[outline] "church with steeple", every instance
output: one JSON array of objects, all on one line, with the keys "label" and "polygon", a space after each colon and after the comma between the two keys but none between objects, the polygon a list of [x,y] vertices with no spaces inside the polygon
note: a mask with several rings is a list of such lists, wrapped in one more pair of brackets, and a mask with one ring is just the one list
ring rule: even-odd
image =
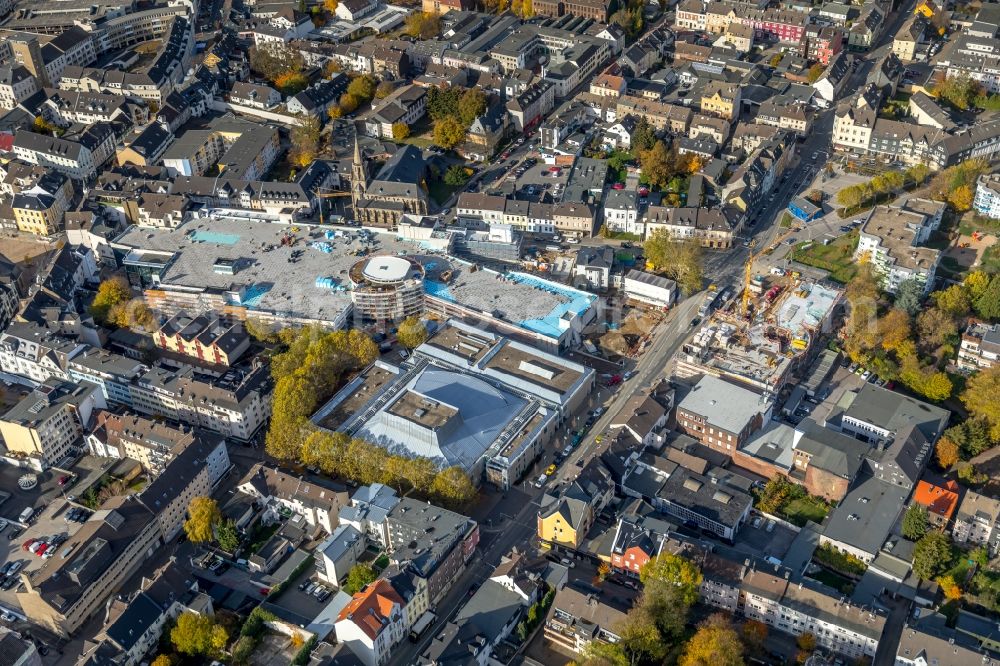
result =
[{"label": "church with steeple", "polygon": [[356,138],[355,141],[351,177],[351,198],[356,220],[366,225],[396,229],[404,214],[425,215],[429,214],[429,200],[426,182],[426,166],[420,150],[411,145],[401,146],[370,181],[366,159]]}]

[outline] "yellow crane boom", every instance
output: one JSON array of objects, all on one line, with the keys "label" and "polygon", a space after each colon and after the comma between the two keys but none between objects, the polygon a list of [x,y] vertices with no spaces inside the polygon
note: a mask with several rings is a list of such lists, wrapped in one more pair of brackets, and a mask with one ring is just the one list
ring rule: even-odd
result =
[{"label": "yellow crane boom", "polygon": [[800,230],[802,227],[795,226],[788,229],[777,237],[765,248],[757,252],[752,252],[757,240],[755,239],[750,243],[751,252],[745,265],[742,297],[741,304],[741,315],[745,321],[749,313],[750,291],[750,284],[752,279],[754,262],[763,254],[766,254],[772,251],[792,234]]}]

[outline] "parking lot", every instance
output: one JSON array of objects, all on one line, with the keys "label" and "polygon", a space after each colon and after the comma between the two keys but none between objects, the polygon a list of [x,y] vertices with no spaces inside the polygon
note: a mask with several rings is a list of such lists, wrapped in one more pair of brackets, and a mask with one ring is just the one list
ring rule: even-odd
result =
[{"label": "parking lot", "polygon": [[[783,560],[796,536],[797,532],[785,526],[760,516],[749,519],[740,532],[735,548],[741,552],[758,557],[767,558],[772,557],[778,560]],[[774,524],[769,530],[768,526]]]},{"label": "parking lot", "polygon": [[19,611],[19,605],[15,594],[19,583],[21,571],[33,571],[39,568],[45,563],[46,559],[40,555],[24,550],[23,546],[33,541],[32,545],[40,554],[48,551],[55,552],[55,547],[76,532],[89,512],[82,513],[75,522],[68,519],[70,511],[75,508],[80,509],[64,499],[55,498],[45,505],[42,511],[27,528],[21,528],[15,523],[9,524],[0,535],[0,566],[7,567],[14,562],[20,562],[19,571],[6,578],[0,587],[0,605],[7,609]]},{"label": "parking lot", "polygon": [[321,582],[316,575],[315,565],[311,564],[298,578],[290,581],[281,593],[268,601],[288,612],[311,623],[328,606],[334,603],[344,603],[337,600],[338,589],[329,584]]},{"label": "parking lot", "polygon": [[554,200],[560,201],[569,178],[570,170],[566,168],[561,169],[558,173],[550,170],[550,165],[539,163],[522,171],[520,176],[517,176],[517,171],[513,172],[516,178],[517,197],[522,200],[537,201],[541,199],[544,193],[548,193]]}]

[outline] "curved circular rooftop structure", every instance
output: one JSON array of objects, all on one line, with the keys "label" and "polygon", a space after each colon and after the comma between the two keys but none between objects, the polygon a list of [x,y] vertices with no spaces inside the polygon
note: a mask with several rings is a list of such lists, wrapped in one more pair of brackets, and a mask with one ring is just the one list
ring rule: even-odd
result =
[{"label": "curved circular rooftop structure", "polygon": [[352,266],[349,272],[352,288],[352,300],[357,311],[364,317],[378,321],[401,319],[422,313],[423,307],[424,280],[425,270],[419,261],[407,256],[387,255],[379,255],[363,259]]},{"label": "curved circular rooftop structure", "polygon": [[367,279],[373,282],[384,283],[400,282],[407,278],[413,267],[410,260],[396,256],[377,256],[367,260],[361,270],[362,275]]}]

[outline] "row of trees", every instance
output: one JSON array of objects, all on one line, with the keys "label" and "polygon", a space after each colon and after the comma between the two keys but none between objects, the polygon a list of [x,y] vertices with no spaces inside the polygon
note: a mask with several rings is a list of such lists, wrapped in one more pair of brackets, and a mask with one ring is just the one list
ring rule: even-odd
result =
[{"label": "row of trees", "polygon": [[[846,296],[852,310],[846,327],[845,349],[851,359],[869,368],[882,378],[901,382],[913,391],[933,401],[941,401],[950,397],[953,389],[952,381],[943,369],[956,346],[960,315],[941,307],[921,308],[923,286],[915,281],[904,282],[898,289],[893,303],[881,292],[879,283],[870,264],[863,262],[858,274],[847,286]],[[950,294],[943,299],[951,307],[955,307]]]},{"label": "row of trees", "polygon": [[929,168],[919,163],[901,172],[893,171],[886,171],[877,175],[867,182],[860,183],[841,189],[837,194],[837,203],[847,209],[857,208],[882,195],[896,192],[910,185],[918,185],[924,182],[930,174]]},{"label": "row of trees", "polygon": [[703,249],[698,241],[693,239],[677,240],[672,238],[667,230],[661,229],[653,233],[643,245],[645,260],[652,269],[666,275],[675,281],[686,295],[694,294],[703,287]]},{"label": "row of trees", "polygon": [[[282,344],[286,349],[272,358],[271,370],[275,383],[272,405],[272,415],[265,446],[268,453],[281,460],[298,462],[317,467],[326,473],[366,484],[377,482],[388,484],[400,489],[413,489],[445,504],[460,505],[475,497],[475,487],[461,468],[438,470],[433,460],[391,454],[383,447],[344,434],[319,430],[310,423],[309,417],[319,405],[331,396],[346,374],[361,369],[377,358],[379,349],[368,336],[357,330],[329,332],[317,327],[283,330],[276,334],[263,330],[256,324],[249,324],[248,332]],[[403,343],[416,346],[426,338],[426,330],[418,320],[406,320],[400,327]]]},{"label": "row of trees", "polygon": [[977,81],[966,75],[948,77],[938,83],[932,91],[939,99],[960,110],[966,110],[974,107],[989,110],[1000,110],[1000,95],[989,95],[984,87]]},{"label": "row of trees", "polygon": [[947,202],[954,211],[961,213],[970,210],[973,204],[977,180],[983,174],[990,170],[990,164],[983,158],[973,158],[943,170],[934,177],[929,185],[932,198]]},{"label": "row of trees", "polygon": [[500,14],[509,11],[524,19],[532,18],[535,15],[532,0],[484,0],[483,5],[483,9],[487,12]]}]

